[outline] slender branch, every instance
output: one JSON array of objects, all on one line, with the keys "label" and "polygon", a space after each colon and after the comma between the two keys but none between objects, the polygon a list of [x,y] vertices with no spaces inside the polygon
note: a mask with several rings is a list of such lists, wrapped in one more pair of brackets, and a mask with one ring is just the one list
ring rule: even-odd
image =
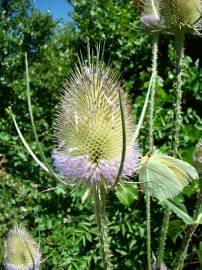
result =
[{"label": "slender branch", "polygon": [[153,41],[153,45],[152,56],[153,54],[152,63],[152,71],[153,77],[151,89],[150,104],[150,110],[149,133],[149,140],[150,150],[152,153],[153,149],[154,142],[153,135],[154,115],[154,102],[156,89],[157,73],[157,68],[158,50],[158,35],[154,35]]}]

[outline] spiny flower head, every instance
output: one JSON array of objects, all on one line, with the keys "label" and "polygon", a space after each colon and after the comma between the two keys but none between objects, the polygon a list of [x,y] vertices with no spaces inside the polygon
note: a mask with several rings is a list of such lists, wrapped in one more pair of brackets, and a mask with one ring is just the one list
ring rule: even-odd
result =
[{"label": "spiny flower head", "polygon": [[56,121],[55,136],[58,148],[52,155],[56,169],[63,175],[67,177],[72,177],[80,180],[80,182],[86,182],[90,184],[98,184],[102,181],[108,185],[112,185],[118,173],[122,154],[123,141],[122,136],[122,123],[119,100],[119,93],[120,91],[124,100],[126,115],[125,114],[126,130],[126,156],[123,171],[123,175],[131,176],[136,168],[139,157],[137,146],[132,142],[133,134],[133,126],[128,106],[120,84],[117,78],[117,73],[108,66],[106,66],[99,60],[99,53],[95,60],[89,56],[88,62],[80,61],[80,65],[76,67],[75,71],[71,73],[64,87],[64,92],[61,102]]},{"label": "spiny flower head", "polygon": [[176,34],[179,31],[183,31],[181,32],[186,33],[199,34],[201,27],[202,1],[200,0],[160,0],[160,13],[165,25],[168,29],[170,31]]},{"label": "spiny flower head", "polygon": [[32,237],[24,228],[19,226],[15,226],[9,233],[5,242],[5,251],[4,262],[7,270],[32,270],[39,269],[41,255],[38,251],[38,246],[37,244]]},{"label": "spiny flower head", "polygon": [[143,2],[143,11],[141,17],[141,22],[143,30],[150,32],[155,32],[159,31],[160,27],[160,23],[159,6],[159,1],[157,0],[147,0]]}]

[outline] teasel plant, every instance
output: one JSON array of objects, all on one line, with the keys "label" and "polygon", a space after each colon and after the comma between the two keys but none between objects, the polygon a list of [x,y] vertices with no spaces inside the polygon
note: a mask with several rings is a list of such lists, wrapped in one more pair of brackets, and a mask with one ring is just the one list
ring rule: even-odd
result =
[{"label": "teasel plant", "polygon": [[[200,35],[202,7],[202,0],[185,1],[187,0],[159,0],[159,9],[162,27],[164,31],[169,33],[174,34],[176,43],[176,59],[175,78],[176,100],[174,111],[174,117],[173,150],[173,156],[175,157],[179,156],[178,147],[179,149],[179,134],[182,123],[181,111],[182,89],[182,74],[184,51],[184,42],[185,34],[191,34]],[[163,257],[163,253],[169,222],[170,214],[170,210],[167,206],[165,209],[161,235],[159,245],[157,261],[157,269],[160,269],[160,265]]]},{"label": "teasel plant", "polygon": [[[143,31],[147,34],[151,36],[152,40],[152,72],[153,76],[151,92],[150,96],[149,113],[149,149],[150,153],[153,153],[154,141],[153,135],[154,117],[154,112],[155,96],[157,81],[158,74],[157,73],[158,48],[158,44],[160,29],[160,24],[159,5],[158,0],[147,0],[142,2],[142,11],[140,19],[141,21],[141,27]],[[151,189],[147,188],[144,190],[147,191],[145,195],[146,195],[146,213],[147,235],[147,266],[148,270],[150,270],[152,265],[151,260],[151,227],[150,222],[151,216],[150,205],[151,195],[149,191]]]},{"label": "teasel plant", "polygon": [[194,35],[201,35],[200,30],[201,30],[202,6],[202,0],[160,0],[159,3],[161,20],[165,28],[169,33],[174,34],[176,43],[176,64],[175,77],[176,85],[175,83],[176,93],[175,116],[175,126],[173,142],[173,153],[174,157],[178,156],[179,140],[179,133],[182,122],[181,113],[182,86],[182,74],[184,51],[184,42],[185,34]]},{"label": "teasel plant", "polygon": [[79,65],[70,75],[64,86],[64,91],[56,118],[55,133],[55,138],[57,147],[52,156],[54,161],[54,165],[57,171],[64,176],[74,178],[78,181],[77,186],[82,185],[86,186],[93,198],[98,231],[99,243],[102,256],[104,269],[112,269],[112,264],[110,259],[111,255],[107,230],[106,201],[108,190],[113,188],[121,178],[132,176],[137,169],[139,158],[139,151],[137,146],[133,140],[134,129],[126,98],[124,94],[116,72],[111,68],[105,65],[100,58],[98,50],[94,60],[94,55],[89,50],[87,63],[81,59]]},{"label": "teasel plant", "polygon": [[30,89],[30,83],[27,55],[25,52],[25,62],[26,70],[25,74],[27,101],[32,128],[41,159],[36,156],[22,134],[15,117],[12,111],[8,110],[13,120],[15,127],[22,142],[29,153],[42,169],[57,180],[60,185],[46,190],[49,191],[57,188],[63,186],[70,188],[72,193],[77,188],[82,187],[86,189],[85,195],[91,195],[94,201],[95,216],[97,221],[99,244],[101,252],[103,269],[112,269],[110,245],[110,239],[108,235],[106,209],[105,205],[108,191],[115,190],[118,185],[122,185],[126,179],[126,183],[128,183],[128,177],[132,175],[136,172],[139,162],[140,155],[137,140],[148,107],[154,73],[152,74],[141,114],[136,127],[133,125],[127,98],[123,91],[118,74],[111,67],[104,64],[103,59],[103,50],[98,45],[95,56],[88,45],[88,58],[85,62],[82,56],[79,57],[79,63],[71,73],[64,85],[60,103],[55,122],[55,131],[54,135],[56,147],[52,154],[54,168],[50,165],[46,158],[39,141],[37,133],[32,109]]},{"label": "teasel plant", "polygon": [[[71,73],[65,83],[55,123],[55,131],[54,135],[56,147],[52,153],[52,157],[54,162],[54,169],[49,164],[42,150],[38,137],[35,125],[30,96],[29,75],[27,56],[25,53],[27,99],[30,118],[35,138],[41,157],[42,161],[34,154],[21,132],[17,123],[16,118],[12,112],[9,112],[13,119],[17,131],[23,144],[38,164],[50,175],[59,181],[59,183],[68,187],[73,191],[79,187],[83,187],[87,190],[85,194],[91,195],[94,201],[95,215],[98,227],[98,235],[103,264],[103,269],[112,269],[110,245],[110,239],[108,235],[107,224],[108,224],[105,205],[108,191],[124,184],[124,178],[133,174],[139,166],[139,150],[137,144],[137,140],[149,102],[153,80],[155,73],[152,72],[144,104],[137,126],[134,129],[130,113],[130,107],[124,94],[117,74],[110,66],[106,66],[102,60],[102,54],[98,45],[96,55],[88,47],[88,58],[85,62],[80,55],[79,63]],[[141,162],[141,184],[145,190],[148,188],[151,195],[165,201],[173,195],[169,193],[162,198],[162,189],[163,183],[157,183],[160,192],[154,193],[156,181],[160,181],[159,177],[162,177],[162,171],[157,171],[157,177],[152,177],[153,165],[148,167],[156,154],[154,153],[151,157],[149,156]],[[181,171],[181,167],[188,167],[181,161],[172,160],[177,168],[176,176],[178,181],[182,181],[179,191],[186,184],[197,177],[192,169],[186,169],[185,176]],[[181,217],[190,221],[186,214],[176,210],[176,206],[169,202],[171,208],[173,208]],[[160,162],[161,158],[156,161]]]},{"label": "teasel plant", "polygon": [[9,232],[5,241],[4,246],[4,264],[7,270],[38,270],[41,263],[41,255],[39,251],[39,246],[35,241],[31,235],[24,227],[15,225]]}]

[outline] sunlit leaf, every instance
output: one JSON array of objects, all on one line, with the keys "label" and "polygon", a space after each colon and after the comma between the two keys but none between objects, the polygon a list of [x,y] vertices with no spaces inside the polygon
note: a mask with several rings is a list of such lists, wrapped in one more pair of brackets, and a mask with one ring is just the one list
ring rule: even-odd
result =
[{"label": "sunlit leaf", "polygon": [[136,185],[137,184],[119,184],[117,187],[116,191],[116,195],[120,202],[122,204],[126,206],[130,206],[136,199],[137,201],[138,195],[138,189]]},{"label": "sunlit leaf", "polygon": [[173,200],[165,200],[164,202],[178,217],[183,220],[185,224],[193,224],[194,222],[193,218],[189,215],[186,208],[184,204],[177,202]]}]

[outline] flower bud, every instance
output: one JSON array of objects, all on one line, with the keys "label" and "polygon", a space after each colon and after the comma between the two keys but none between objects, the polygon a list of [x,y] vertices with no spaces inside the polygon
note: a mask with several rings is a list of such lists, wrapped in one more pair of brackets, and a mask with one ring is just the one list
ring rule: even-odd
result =
[{"label": "flower bud", "polygon": [[150,30],[157,29],[158,25],[160,21],[159,17],[157,17],[154,15],[144,15],[142,16],[141,17],[141,23],[143,30]]},{"label": "flower bud", "polygon": [[38,251],[38,246],[37,244],[32,237],[23,227],[15,226],[9,233],[5,242],[5,248],[4,263],[6,267],[6,269],[11,270],[34,270],[39,269],[41,255]]},{"label": "flower bud", "polygon": [[159,31],[160,27],[159,7],[157,0],[148,0],[144,2],[143,12],[141,17],[141,21],[142,29],[146,31],[153,32]]}]

